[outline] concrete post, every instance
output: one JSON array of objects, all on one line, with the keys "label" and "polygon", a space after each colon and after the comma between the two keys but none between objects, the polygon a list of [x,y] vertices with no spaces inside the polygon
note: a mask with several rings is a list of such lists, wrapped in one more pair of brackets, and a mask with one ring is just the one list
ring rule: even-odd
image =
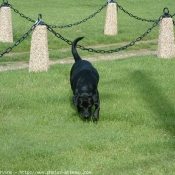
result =
[{"label": "concrete post", "polygon": [[107,35],[116,35],[118,33],[117,26],[117,7],[116,3],[112,2],[114,1],[109,0],[108,6],[107,7],[106,18],[104,30],[104,34]]},{"label": "concrete post", "polygon": [[44,71],[48,71],[49,67],[49,59],[48,48],[47,31],[47,27],[44,25],[38,25],[34,30],[32,36],[31,44],[30,55],[29,68],[29,72],[35,72]]},{"label": "concrete post", "polygon": [[13,38],[12,25],[11,10],[10,7],[6,6],[2,6],[0,9],[0,42],[11,42],[9,43],[13,42]]},{"label": "concrete post", "polygon": [[175,51],[174,34],[173,25],[173,21],[171,17],[165,17],[164,19],[163,17],[160,23],[159,33],[158,44],[158,49],[157,56],[160,58],[170,58],[175,57]]}]

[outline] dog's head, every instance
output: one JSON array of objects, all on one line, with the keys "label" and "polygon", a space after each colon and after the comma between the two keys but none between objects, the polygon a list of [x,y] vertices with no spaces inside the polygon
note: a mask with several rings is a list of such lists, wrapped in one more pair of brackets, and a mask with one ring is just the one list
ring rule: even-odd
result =
[{"label": "dog's head", "polygon": [[91,117],[92,113],[92,106],[94,105],[94,101],[93,96],[92,94],[88,94],[84,93],[80,95],[75,95],[73,99],[74,104],[81,116],[85,118],[85,119],[89,119]]}]

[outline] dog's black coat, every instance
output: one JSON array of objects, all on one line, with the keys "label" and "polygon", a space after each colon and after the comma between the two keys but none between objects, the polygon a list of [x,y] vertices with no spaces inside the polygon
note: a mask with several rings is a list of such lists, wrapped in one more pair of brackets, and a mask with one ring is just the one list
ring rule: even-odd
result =
[{"label": "dog's black coat", "polygon": [[92,65],[91,63],[85,60],[82,60],[77,52],[76,47],[78,41],[82,39],[83,39],[83,37],[79,37],[74,40],[72,44],[72,52],[75,62],[71,69],[70,76],[71,89],[72,89],[74,95],[73,100],[73,102],[78,111],[83,117],[87,119],[91,117],[92,111],[92,106],[95,106],[95,108],[93,116],[93,121],[98,121],[99,117],[100,103],[98,90],[97,88],[99,80],[99,75],[97,71]]}]

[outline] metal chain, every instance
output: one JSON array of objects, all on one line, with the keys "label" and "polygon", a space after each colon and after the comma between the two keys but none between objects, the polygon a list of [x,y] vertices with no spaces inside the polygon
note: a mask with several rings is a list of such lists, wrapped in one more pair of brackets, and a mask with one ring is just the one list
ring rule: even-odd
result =
[{"label": "metal chain", "polygon": [[[99,10],[92,15],[85,19],[79,22],[72,24],[71,24],[64,26],[53,26],[45,24],[45,23],[43,24],[43,22],[41,18],[41,15],[39,15],[38,21],[35,21],[27,17],[23,14],[19,12],[19,11],[15,9],[9,4],[8,5],[17,13],[21,16],[27,19],[29,21],[34,22],[36,23],[32,26],[28,32],[24,34],[24,36],[19,39],[14,45],[8,48],[2,53],[0,53],[0,57],[1,57],[5,54],[10,52],[14,47],[18,45],[33,31],[36,26],[40,24],[44,25],[46,25],[47,29],[51,32],[57,37],[61,39],[70,45],[72,45],[72,41],[69,40],[65,38],[61,35],[52,29],[58,27],[62,28],[65,27],[70,27],[74,25],[77,25],[88,20],[89,19],[93,17],[103,9],[109,3],[105,3]],[[92,48],[86,48],[80,45],[77,45],[77,47],[83,50],[86,50],[90,52],[101,53],[109,53],[118,52],[127,49],[127,48],[132,46],[136,44],[135,43],[141,40],[151,32],[153,28],[155,28],[163,17],[165,17],[165,10],[166,8],[164,10],[164,15],[160,16],[161,17],[157,20],[148,20],[137,17],[133,15],[125,10],[120,6],[118,5],[119,8],[125,12],[130,16],[140,20],[150,22],[154,22],[152,26],[143,34],[135,40],[124,46],[116,49],[114,50],[96,50]],[[175,13],[174,15],[170,15],[171,17],[175,16]],[[169,10],[168,12],[167,14],[169,14]],[[173,23],[175,24],[174,20]],[[2,6],[1,4],[0,8]]]},{"label": "metal chain", "polygon": [[[153,27],[151,27],[143,34],[135,40],[128,44],[122,47],[118,48],[114,50],[96,50],[92,48],[86,48],[80,45],[77,45],[77,47],[83,50],[86,50],[90,52],[99,53],[110,53],[117,52],[127,49],[127,48],[132,46],[137,42],[141,40],[151,32],[153,28],[155,28],[159,23],[162,18],[162,16],[157,20],[156,20],[152,26]],[[53,30],[53,28],[52,28],[48,25],[46,24],[48,30],[51,32],[57,37],[68,43],[70,45],[72,45],[72,42],[69,40],[65,38],[61,35]]]},{"label": "metal chain", "polygon": [[35,21],[35,24],[31,27],[29,31],[24,34],[19,40],[18,39],[16,43],[15,41],[15,44],[7,48],[4,52],[0,53],[0,57],[1,57],[5,54],[10,52],[10,50],[11,52],[13,48],[17,46],[25,40],[23,39],[26,39],[30,33],[34,30],[36,26],[40,24],[41,21],[39,19],[36,23]]},{"label": "metal chain", "polygon": [[28,20],[29,21],[34,23],[35,21],[21,13],[16,9],[14,8],[13,7],[11,4],[8,4],[9,7],[15,11],[13,12],[15,12],[21,16],[22,17]]},{"label": "metal chain", "polygon": [[88,17],[82,20],[71,24],[66,25],[62,26],[64,25],[59,26],[55,25],[48,25],[52,28],[66,28],[81,24],[82,23],[83,23],[92,18],[102,11],[102,9],[103,9],[107,6],[108,2],[106,3],[99,9],[94,13]]},{"label": "metal chain", "polygon": [[129,16],[134,18],[138,20],[149,22],[156,22],[156,20],[150,20],[141,18],[130,13],[117,3],[117,7],[124,12],[129,15]]},{"label": "metal chain", "polygon": [[52,33],[58,38],[59,38],[64,41],[70,45],[72,45],[72,42],[69,40],[65,38],[60,34],[53,30],[54,29],[50,27],[50,25],[45,24],[48,30]]},{"label": "metal chain", "polygon": [[162,16],[157,20],[156,20],[152,26],[153,27],[151,27],[143,34],[135,40],[126,45],[116,49],[109,50],[105,51],[107,50],[97,50],[90,48],[85,48],[82,46],[79,47],[83,50],[88,50],[89,52],[102,53],[110,53],[117,52],[127,49],[127,48],[132,46],[136,44],[135,43],[140,41],[152,31],[152,29],[156,27],[159,23],[162,17]]}]

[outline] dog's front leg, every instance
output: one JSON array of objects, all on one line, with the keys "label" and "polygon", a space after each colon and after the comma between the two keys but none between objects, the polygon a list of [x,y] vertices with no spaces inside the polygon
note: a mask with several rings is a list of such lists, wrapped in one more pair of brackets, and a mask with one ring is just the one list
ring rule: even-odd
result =
[{"label": "dog's front leg", "polygon": [[95,108],[93,116],[93,121],[95,122],[99,120],[99,116],[100,106],[99,100],[98,102],[94,104]]},{"label": "dog's front leg", "polygon": [[95,95],[93,96],[94,104],[95,108],[93,116],[93,120],[94,122],[99,120],[99,116],[100,106],[100,102],[98,90],[97,90]]}]

